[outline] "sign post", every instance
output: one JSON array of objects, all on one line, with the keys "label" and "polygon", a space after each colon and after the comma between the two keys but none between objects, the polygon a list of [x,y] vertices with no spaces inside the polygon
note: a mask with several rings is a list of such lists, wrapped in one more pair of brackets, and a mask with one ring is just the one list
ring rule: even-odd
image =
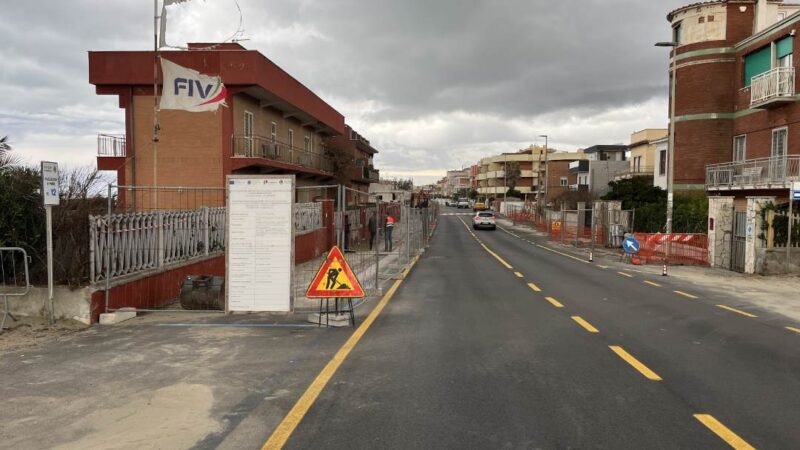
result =
[{"label": "sign post", "polygon": [[800,200],[800,182],[793,182],[791,192],[790,190],[789,205],[788,215],[787,234],[787,265],[791,264],[791,254],[792,236],[793,214],[793,204],[795,200]]},{"label": "sign post", "polygon": [[323,312],[322,307],[322,299],[326,299],[326,307],[324,312],[328,325],[330,312],[328,302],[330,298],[336,298],[336,309],[335,314],[339,315],[338,299],[343,298],[348,299],[349,310],[343,311],[350,314],[351,325],[355,326],[354,308],[352,302],[352,298],[363,298],[365,293],[355,274],[347,262],[338,246],[334,246],[321,266],[308,288],[306,294],[306,298],[320,298],[320,309],[318,317],[318,326],[321,326]]},{"label": "sign post", "polygon": [[53,283],[53,254],[52,231],[52,206],[59,205],[59,177],[58,164],[54,162],[41,161],[42,190],[43,204],[45,208],[46,216],[46,235],[47,257],[48,293],[49,317],[50,325],[54,324],[55,320],[53,294],[54,290]]}]

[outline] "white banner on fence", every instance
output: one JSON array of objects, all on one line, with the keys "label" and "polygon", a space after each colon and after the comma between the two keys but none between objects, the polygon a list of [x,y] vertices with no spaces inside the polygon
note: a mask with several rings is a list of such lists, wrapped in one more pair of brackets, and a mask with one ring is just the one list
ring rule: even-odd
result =
[{"label": "white banner on fence", "polygon": [[230,175],[227,179],[227,196],[226,307],[227,311],[258,312],[287,312],[291,310],[294,232],[293,209],[295,179],[293,175]]}]

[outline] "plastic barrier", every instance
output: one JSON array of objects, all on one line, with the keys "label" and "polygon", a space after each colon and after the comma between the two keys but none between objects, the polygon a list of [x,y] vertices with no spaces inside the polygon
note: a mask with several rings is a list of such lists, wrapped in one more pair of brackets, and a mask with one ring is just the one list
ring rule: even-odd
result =
[{"label": "plastic barrier", "polygon": [[662,264],[666,262],[673,265],[687,265],[708,266],[708,239],[706,234],[673,234],[669,235],[660,233],[655,234],[641,233],[633,233],[641,247],[638,254],[643,264]]}]

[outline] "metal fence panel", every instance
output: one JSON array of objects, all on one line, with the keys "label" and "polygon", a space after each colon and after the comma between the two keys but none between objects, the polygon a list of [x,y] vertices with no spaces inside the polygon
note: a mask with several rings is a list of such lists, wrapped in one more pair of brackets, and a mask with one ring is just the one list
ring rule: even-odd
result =
[{"label": "metal fence panel", "polygon": [[26,295],[31,288],[28,268],[29,260],[27,253],[24,249],[17,247],[0,247],[0,295],[3,299],[3,316],[0,322],[0,334],[4,329],[5,323],[10,314],[8,299],[10,297],[18,297]]}]

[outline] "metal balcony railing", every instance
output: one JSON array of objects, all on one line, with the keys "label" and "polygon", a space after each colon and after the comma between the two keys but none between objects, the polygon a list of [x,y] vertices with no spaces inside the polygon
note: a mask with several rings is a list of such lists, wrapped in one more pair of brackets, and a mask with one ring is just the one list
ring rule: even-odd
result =
[{"label": "metal balcony railing", "polygon": [[297,165],[308,168],[329,172],[333,172],[333,163],[330,157],[326,155],[325,147],[320,148],[320,153],[309,151],[268,137],[256,136],[251,137],[238,135],[233,135],[232,140],[232,157],[238,157],[267,159]]},{"label": "metal balcony railing", "polygon": [[626,168],[628,169],[618,171],[614,175],[615,178],[620,179],[625,179],[634,177],[645,176],[653,176],[654,172],[654,167],[650,166],[639,166],[641,167]]},{"label": "metal balcony railing", "polygon": [[126,139],[124,135],[120,135],[98,134],[97,139],[97,156],[104,157],[126,157]]},{"label": "metal balcony railing", "polygon": [[800,181],[800,154],[781,157],[762,158],[726,163],[706,165],[706,188],[710,190],[745,188],[788,188],[791,182]]},{"label": "metal balcony railing", "polygon": [[761,105],[776,99],[783,99],[793,97],[795,93],[795,71],[794,67],[778,67],[752,78],[751,83],[751,106]]}]

